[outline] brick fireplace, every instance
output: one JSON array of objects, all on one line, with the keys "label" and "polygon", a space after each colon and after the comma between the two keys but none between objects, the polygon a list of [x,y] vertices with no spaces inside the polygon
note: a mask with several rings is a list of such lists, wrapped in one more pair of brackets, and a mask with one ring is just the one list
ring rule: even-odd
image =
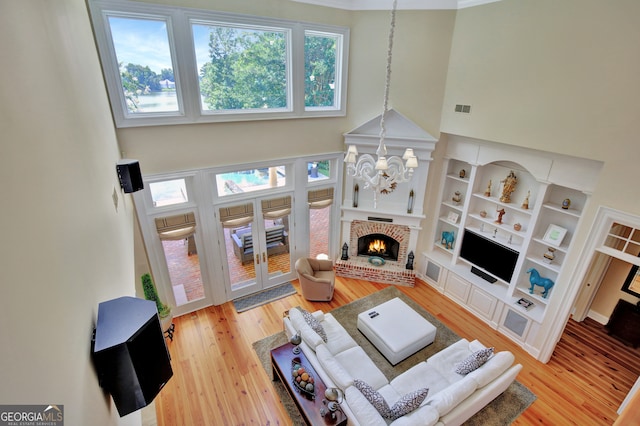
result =
[{"label": "brick fireplace", "polygon": [[[405,269],[408,259],[411,230],[408,226],[376,221],[353,220],[350,227],[349,250],[349,259],[336,261],[336,275],[390,284],[409,286],[413,287],[415,283],[415,274],[413,270]],[[369,255],[358,255],[358,243],[360,238],[378,234],[385,235],[399,243],[397,260],[386,260],[384,265],[375,266],[369,262]]]}]

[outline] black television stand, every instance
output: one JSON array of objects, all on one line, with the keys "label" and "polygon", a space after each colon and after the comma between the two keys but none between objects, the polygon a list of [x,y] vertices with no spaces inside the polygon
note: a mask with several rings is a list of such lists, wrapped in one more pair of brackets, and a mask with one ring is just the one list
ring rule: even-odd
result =
[{"label": "black television stand", "polygon": [[471,272],[476,275],[491,283],[495,283],[497,280],[496,278],[475,267],[476,266],[472,266],[471,268]]}]

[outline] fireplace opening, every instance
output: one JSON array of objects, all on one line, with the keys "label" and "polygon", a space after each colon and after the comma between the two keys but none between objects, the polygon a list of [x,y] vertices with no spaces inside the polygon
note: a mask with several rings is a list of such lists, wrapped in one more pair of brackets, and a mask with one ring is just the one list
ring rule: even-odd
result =
[{"label": "fireplace opening", "polygon": [[358,238],[358,249],[357,256],[377,256],[387,260],[397,261],[400,245],[398,241],[384,234],[369,234]]}]

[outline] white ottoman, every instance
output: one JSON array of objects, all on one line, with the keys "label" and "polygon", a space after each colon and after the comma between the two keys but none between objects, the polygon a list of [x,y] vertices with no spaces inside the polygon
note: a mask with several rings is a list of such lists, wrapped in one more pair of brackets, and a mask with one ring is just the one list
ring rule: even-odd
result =
[{"label": "white ottoman", "polygon": [[436,334],[436,328],[399,298],[395,298],[359,314],[357,318],[357,327],[385,357],[393,366],[433,342]]}]

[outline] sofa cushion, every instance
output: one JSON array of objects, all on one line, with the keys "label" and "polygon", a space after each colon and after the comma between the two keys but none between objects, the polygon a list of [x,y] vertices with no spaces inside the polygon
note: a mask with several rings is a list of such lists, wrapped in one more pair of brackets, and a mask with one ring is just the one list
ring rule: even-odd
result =
[{"label": "sofa cushion", "polygon": [[327,335],[323,327],[319,321],[309,312],[301,307],[296,307],[302,314],[305,321],[322,339],[326,344],[327,340]]},{"label": "sofa cushion", "polygon": [[388,381],[386,377],[369,357],[366,353],[360,346],[357,346],[346,350],[333,356],[349,374],[355,378],[361,379],[371,385],[374,389],[378,390],[383,386],[388,384]]},{"label": "sofa cushion", "polygon": [[333,381],[337,387],[344,390],[353,384],[354,377],[346,370],[343,367],[324,344],[321,344],[316,347],[316,356],[321,366]]},{"label": "sofa cushion", "polygon": [[362,394],[367,400],[378,412],[382,417],[386,418],[390,418],[391,416],[390,408],[383,396],[367,383],[365,381],[358,379],[354,379],[353,384]]},{"label": "sofa cushion", "polygon": [[450,385],[446,388],[429,396],[426,403],[435,408],[438,412],[440,416],[444,416],[468,397],[477,389],[477,384],[473,378],[465,377],[463,379]]},{"label": "sofa cushion", "polygon": [[474,352],[456,365],[455,372],[459,374],[465,375],[477,369],[483,365],[493,354],[495,348],[486,348]]},{"label": "sofa cushion", "polygon": [[419,408],[429,392],[429,388],[423,388],[409,393],[401,397],[390,407],[382,394],[377,391],[367,383],[359,379],[354,379],[353,384],[380,414],[384,418],[395,420]]},{"label": "sofa cushion", "polygon": [[[457,364],[469,356],[473,351],[469,349],[469,341],[465,339],[462,339],[457,342],[445,348],[427,359],[427,364],[433,367],[451,383],[461,380],[464,376],[459,375],[454,371]],[[437,391],[431,386],[430,386],[432,393]]]},{"label": "sofa cushion", "polygon": [[[431,396],[432,395],[449,386],[451,382],[436,369],[425,362],[421,362],[412,367],[392,380],[390,384],[395,390],[399,396],[424,387],[429,387]],[[390,394],[388,397],[386,392],[383,393],[390,403],[395,401]]]},{"label": "sofa cushion", "polygon": [[439,421],[440,416],[436,409],[428,405],[422,405],[421,407],[399,418],[391,423],[391,426],[431,426],[437,424]]},{"label": "sofa cushion", "polygon": [[497,353],[492,357],[480,368],[468,374],[466,377],[472,377],[476,382],[479,388],[483,387],[490,383],[510,367],[514,363],[515,359],[514,355],[510,352],[506,351],[502,351]]},{"label": "sofa cushion", "polygon": [[373,407],[360,391],[354,386],[349,386],[345,392],[345,399],[349,407],[359,424],[369,426],[387,426],[387,423],[377,410]]},{"label": "sofa cushion", "polygon": [[330,350],[332,354],[336,354],[344,351],[344,350],[358,346],[358,344],[337,320],[328,312],[324,317],[324,321],[321,322],[328,337],[326,344],[328,349]]},{"label": "sofa cushion", "polygon": [[323,343],[322,337],[311,328],[304,318],[303,314],[297,309],[290,309],[289,312],[289,318],[294,329],[300,333],[303,340],[310,348],[314,350],[319,344]]},{"label": "sofa cushion", "polygon": [[429,389],[427,388],[423,388],[409,393],[401,397],[394,405],[389,408],[389,419],[395,420],[419,408],[421,404],[427,396]]}]

